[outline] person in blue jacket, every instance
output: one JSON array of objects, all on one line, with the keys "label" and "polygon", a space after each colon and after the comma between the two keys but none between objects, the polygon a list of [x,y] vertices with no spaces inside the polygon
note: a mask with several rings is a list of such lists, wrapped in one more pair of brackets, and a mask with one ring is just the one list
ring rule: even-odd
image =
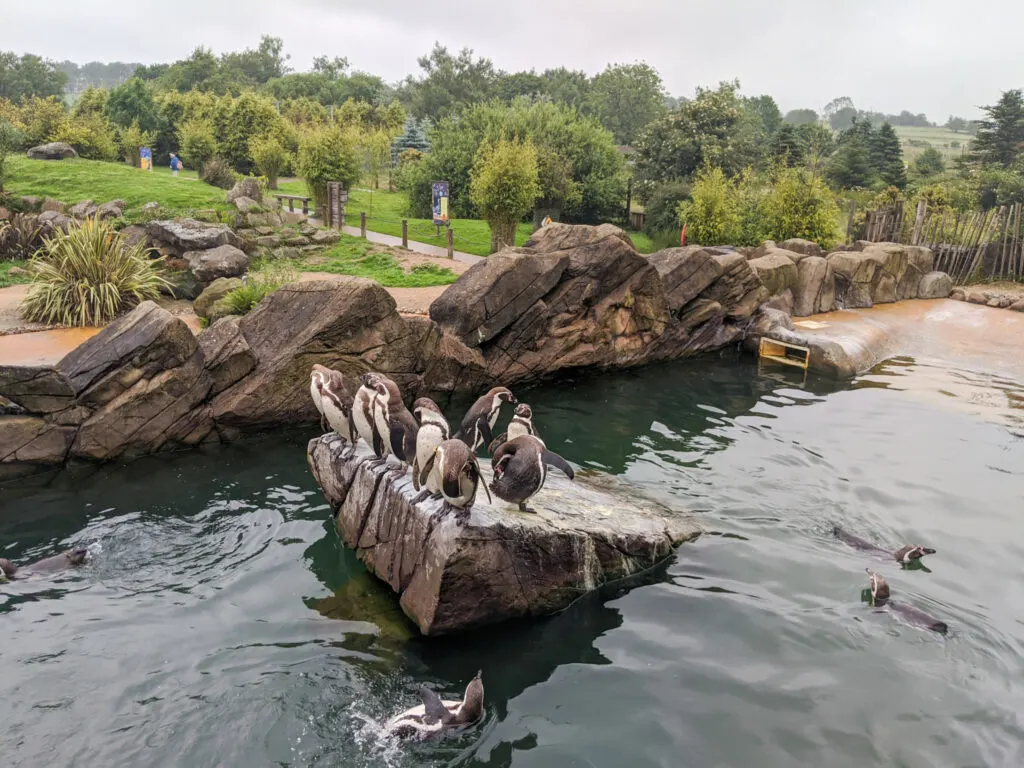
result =
[{"label": "person in blue jacket", "polygon": [[173,176],[178,176],[178,171],[182,169],[183,165],[181,159],[174,153],[170,153],[170,167]]}]

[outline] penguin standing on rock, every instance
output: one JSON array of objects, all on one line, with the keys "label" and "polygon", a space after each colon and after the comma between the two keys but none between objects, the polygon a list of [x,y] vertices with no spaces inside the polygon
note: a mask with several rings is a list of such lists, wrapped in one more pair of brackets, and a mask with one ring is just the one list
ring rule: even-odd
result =
[{"label": "penguin standing on rock", "polygon": [[375,465],[383,462],[386,458],[382,453],[379,439],[375,438],[376,432],[375,422],[373,413],[375,401],[379,396],[375,387],[379,374],[372,372],[360,375],[359,380],[361,385],[355,394],[352,411],[352,423],[359,437],[363,439],[378,458],[372,463]]},{"label": "penguin standing on rock", "polygon": [[322,432],[327,432],[326,427],[325,416],[323,410],[321,386],[325,378],[328,369],[318,364],[314,364],[311,371],[310,380],[310,393],[314,404],[320,417],[320,425]]},{"label": "penguin standing on rock", "polygon": [[523,435],[530,435],[540,440],[539,435],[532,421],[533,414],[531,408],[528,404],[519,402],[515,408],[513,416],[506,432],[494,439],[488,446],[488,453],[493,455],[496,449],[502,444]]},{"label": "penguin standing on rock", "polygon": [[358,436],[351,418],[354,399],[345,382],[344,377],[340,372],[318,365],[314,365],[312,377],[316,388],[319,392],[322,415],[331,427],[339,436],[350,444],[352,453],[355,449],[355,442]]},{"label": "penguin standing on rock", "polygon": [[869,584],[871,595],[871,605],[876,607],[887,606],[892,611],[900,615],[913,625],[943,634],[948,633],[948,625],[914,606],[907,604],[891,601],[889,585],[881,575],[866,568],[869,578]]},{"label": "penguin standing on rock", "polygon": [[399,388],[395,382],[382,374],[378,374],[375,386],[378,395],[373,405],[374,423],[376,430],[383,445],[383,455],[386,460],[387,455],[392,454],[398,458],[400,464],[395,474],[403,474],[415,456],[418,426],[413,416],[405,406]]},{"label": "penguin standing on rock", "polygon": [[547,450],[544,444],[536,437],[529,435],[522,435],[499,446],[492,458],[492,467],[495,475],[489,489],[497,496],[506,501],[518,504],[520,511],[533,512],[525,503],[540,491],[545,482],[548,466],[556,467],[564,473],[570,480],[574,480],[574,473],[570,465],[560,456]]},{"label": "penguin standing on rock", "polygon": [[464,441],[474,453],[482,445],[492,443],[492,431],[497,421],[501,406],[505,401],[516,405],[517,401],[509,389],[502,387],[495,387],[478,399],[470,408],[462,420],[460,429],[454,438]]},{"label": "penguin standing on rock", "polygon": [[[433,455],[439,445],[450,438],[450,430],[449,425],[440,409],[432,399],[423,397],[416,400],[413,405],[413,415],[419,420],[419,427],[416,438],[415,456],[412,468],[412,474],[414,487],[418,492],[421,488],[420,475],[421,470]],[[417,503],[425,498],[431,492],[425,491],[415,498],[413,503]]]},{"label": "penguin standing on rock", "polygon": [[479,671],[466,688],[463,700],[459,701],[441,700],[437,693],[424,687],[419,692],[422,704],[411,708],[393,717],[386,726],[387,731],[400,738],[416,737],[421,740],[441,735],[448,730],[471,724],[477,721],[482,717],[484,709],[484,690],[482,682],[482,673]]},{"label": "penguin standing on rock", "polygon": [[[463,520],[467,519],[478,489],[481,484],[481,472],[477,458],[462,440],[450,439],[441,443],[420,471],[420,481],[429,493],[446,499],[441,512],[446,513],[455,508],[459,510],[458,517]],[[483,484],[489,503],[491,499],[487,486]]]}]

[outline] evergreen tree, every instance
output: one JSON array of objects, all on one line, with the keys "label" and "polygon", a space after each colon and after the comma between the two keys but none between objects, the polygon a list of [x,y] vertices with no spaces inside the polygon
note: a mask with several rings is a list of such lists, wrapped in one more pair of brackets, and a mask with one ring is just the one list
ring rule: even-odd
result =
[{"label": "evergreen tree", "polygon": [[426,122],[410,116],[406,119],[405,124],[404,132],[395,139],[393,146],[396,151],[400,152],[409,149],[415,149],[421,152],[428,152],[430,143],[426,136],[422,123]]},{"label": "evergreen tree", "polygon": [[878,176],[872,155],[872,146],[874,142],[874,132],[868,122],[855,120],[850,128],[840,135],[838,148],[828,164],[827,173],[832,182],[841,188],[862,187],[871,187],[877,180]]},{"label": "evergreen tree", "polygon": [[982,162],[988,164],[997,164],[1005,168],[1011,167],[1024,152],[1024,93],[1019,89],[1004,92],[997,105],[983,108],[989,118],[980,122],[974,142],[974,155]]},{"label": "evergreen tree", "polygon": [[779,129],[772,139],[770,154],[774,161],[783,163],[788,167],[797,167],[804,163],[806,152],[806,148],[794,125],[785,122]]},{"label": "evergreen tree", "polygon": [[890,124],[886,121],[877,131],[873,130],[870,145],[872,163],[882,181],[888,186],[893,186],[901,190],[907,185],[906,169],[898,136]]}]

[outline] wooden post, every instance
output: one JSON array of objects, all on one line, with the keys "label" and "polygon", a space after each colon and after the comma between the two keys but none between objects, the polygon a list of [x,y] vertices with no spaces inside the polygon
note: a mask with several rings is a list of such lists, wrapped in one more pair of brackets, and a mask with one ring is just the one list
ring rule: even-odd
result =
[{"label": "wooden post", "polygon": [[450,260],[454,258],[454,241],[453,229],[449,227],[446,231],[447,233],[447,256]]},{"label": "wooden post", "polygon": [[852,243],[852,234],[856,209],[856,201],[851,199],[849,209],[848,224],[846,236],[846,243]]},{"label": "wooden post", "polygon": [[408,249],[408,220],[403,218],[402,223],[402,247]]},{"label": "wooden post", "polygon": [[307,198],[303,198],[302,205],[302,212],[304,215],[308,215],[308,205],[309,199]]},{"label": "wooden post", "polygon": [[927,205],[925,199],[918,202],[913,233],[911,240],[911,245],[918,245],[922,234],[922,230],[924,226],[925,216]]},{"label": "wooden post", "polygon": [[366,211],[360,213],[360,223],[361,237],[365,239],[367,236],[367,220]]}]

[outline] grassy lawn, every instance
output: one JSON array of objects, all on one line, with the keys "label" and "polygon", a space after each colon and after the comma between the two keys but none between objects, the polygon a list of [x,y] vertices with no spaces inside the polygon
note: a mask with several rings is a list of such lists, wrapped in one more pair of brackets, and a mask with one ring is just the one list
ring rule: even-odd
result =
[{"label": "grassy lawn", "polygon": [[0,261],[0,288],[5,288],[10,286],[29,282],[28,277],[18,276],[12,276],[8,274],[9,270],[13,267],[18,267],[23,269],[27,266],[25,261],[18,261]]},{"label": "grassy lawn", "polygon": [[90,198],[98,204],[116,199],[126,200],[126,210],[137,209],[147,202],[155,201],[165,208],[181,211],[200,209],[227,209],[224,190],[207,185],[197,180],[194,173],[184,172],[177,177],[171,176],[169,169],[160,168],[150,172],[133,168],[124,164],[78,159],[55,161],[32,160],[22,156],[11,156],[7,158],[8,178],[5,186],[11,191],[23,195],[48,196],[71,205]]},{"label": "grassy lawn", "polygon": [[[940,152],[948,163],[962,154],[972,138],[969,134],[938,127],[894,126],[894,130],[900,139],[904,155],[908,162],[917,157],[926,147],[912,145],[910,142],[924,142],[932,146]],[[958,143],[959,147],[954,147],[953,143]]]},{"label": "grassy lawn", "polygon": [[417,265],[407,272],[399,261],[384,248],[356,237],[343,236],[341,241],[327,251],[310,262],[296,264],[295,268],[310,272],[320,272],[369,278],[377,281],[385,287],[424,287],[452,284],[457,278],[451,270],[431,264]]}]

